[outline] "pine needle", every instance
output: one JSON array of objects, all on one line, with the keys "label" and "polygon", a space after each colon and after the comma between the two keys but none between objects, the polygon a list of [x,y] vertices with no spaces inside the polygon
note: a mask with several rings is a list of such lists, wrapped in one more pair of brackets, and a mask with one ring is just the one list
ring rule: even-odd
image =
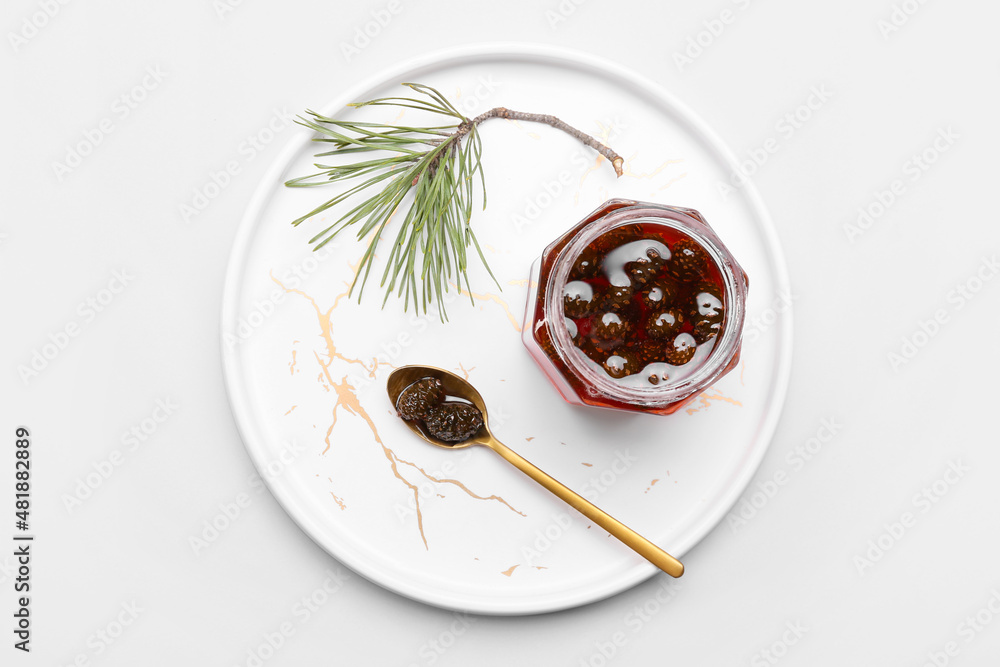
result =
[{"label": "pine needle", "polygon": [[[317,251],[350,226],[356,229],[356,239],[369,241],[349,292],[360,300],[374,263],[376,250],[392,218],[402,217],[379,282],[384,291],[383,308],[392,294],[404,300],[404,311],[412,301],[416,310],[426,312],[429,304],[436,303],[442,322],[447,320],[444,298],[452,282],[460,293],[464,286],[474,304],[468,273],[468,249],[472,247],[496,285],[500,288],[470,225],[472,217],[475,179],[481,183],[484,210],[486,205],[486,184],[481,162],[483,153],[478,124],[490,118],[506,118],[545,123],[573,135],[609,159],[620,177],[623,159],[601,143],[552,116],[522,113],[498,107],[469,120],[436,89],[422,84],[403,83],[420,97],[386,97],[349,105],[355,108],[388,106],[442,116],[452,123],[427,127],[340,120],[309,110],[295,121],[317,133],[312,140],[326,147],[316,155],[315,173],[286,181],[285,186],[306,188],[350,181],[351,186],[291,223],[295,226],[359,196],[364,198],[309,241]],[[353,162],[339,165],[322,164],[324,158],[372,153]]]}]

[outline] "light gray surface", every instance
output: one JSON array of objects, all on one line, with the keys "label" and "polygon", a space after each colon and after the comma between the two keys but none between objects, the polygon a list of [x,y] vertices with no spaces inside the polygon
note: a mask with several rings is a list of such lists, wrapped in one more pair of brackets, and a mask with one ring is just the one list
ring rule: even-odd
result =
[{"label": "light gray surface", "polygon": [[[952,641],[950,664],[982,664],[1000,654],[1000,574],[995,565],[998,529],[995,345],[1000,280],[986,280],[970,301],[955,289],[991,271],[1000,240],[992,205],[998,143],[996,77],[1000,62],[993,31],[1000,9],[988,3],[897,3],[899,29],[883,36],[893,3],[725,2],[651,5],[514,2],[472,10],[466,3],[242,3],[220,16],[221,3],[12,3],[4,9],[4,155],[0,185],[0,273],[3,283],[2,467],[11,470],[14,426],[27,423],[33,430],[34,652],[12,657],[29,664],[200,664],[245,665],[270,635],[292,630],[264,665],[648,664],[669,659],[684,664],[771,664],[761,651],[773,645],[783,665],[922,664]],[[632,67],[659,82],[703,116],[741,157],[774,149],[753,177],[779,229],[793,277],[796,345],[791,390],[774,443],[745,498],[763,506],[743,525],[724,523],[685,558],[689,574],[661,594],[661,578],[586,608],[536,618],[463,618],[400,598],[353,575],[333,594],[317,593],[338,565],[301,533],[258,483],[228,411],[219,364],[218,327],[222,279],[230,244],[249,195],[287,137],[281,113],[324,104],[336,91],[414,53],[484,40],[539,41],[585,50]],[[250,502],[208,548],[195,552],[188,540],[243,493]],[[38,375],[23,382],[17,370],[71,322],[81,329]],[[202,212],[185,222],[180,209],[231,160],[240,170]],[[60,182],[53,165],[106,118],[113,130]],[[63,498],[117,449],[122,461],[80,506],[68,512]],[[348,63],[341,45],[389,6],[400,10]],[[898,178],[896,200],[859,237],[844,230]],[[177,406],[135,450],[123,434],[153,415],[158,399]],[[836,434],[800,467],[794,450],[820,435],[824,418],[836,422]],[[133,278],[90,320],[87,307],[122,269]],[[9,557],[0,556],[0,613],[9,620],[14,606]],[[132,603],[142,611],[109,646],[97,637]],[[920,173],[909,161],[950,130],[935,163]],[[781,119],[811,99],[817,107],[794,133]],[[674,57],[703,31],[704,52],[681,68]],[[243,143],[273,120],[278,135],[258,152]],[[117,99],[145,81],[148,91],[127,115]],[[27,20],[43,24],[43,5],[55,12],[34,35],[14,45]],[[858,564],[879,538],[889,549],[871,567]],[[0,508],[12,508],[11,474],[1,472]],[[894,368],[891,357],[917,336],[914,358]],[[4,509],[0,541],[9,545],[13,509]],[[600,655],[619,631],[625,642],[609,660]],[[943,321],[932,337],[917,333],[937,313]],[[913,524],[890,536],[890,528],[908,511]],[[778,478],[773,497],[752,495]],[[300,599],[326,600],[309,612]]]}]

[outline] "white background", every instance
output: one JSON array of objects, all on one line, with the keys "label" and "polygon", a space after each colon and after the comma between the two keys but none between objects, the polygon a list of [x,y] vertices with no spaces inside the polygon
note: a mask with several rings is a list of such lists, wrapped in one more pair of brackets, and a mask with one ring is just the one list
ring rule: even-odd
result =
[{"label": "white background", "polygon": [[[998,125],[996,4],[984,2],[848,2],[574,3],[312,2],[57,3],[15,1],[3,9],[0,214],[2,464],[0,540],[13,533],[13,432],[22,423],[33,432],[32,655],[12,650],[13,559],[0,549],[2,664],[252,665],[262,646],[266,665],[703,664],[707,665],[986,664],[1000,655],[1000,570],[997,566],[1000,445],[994,425],[1000,290],[995,265],[1000,236],[994,202]],[[790,394],[771,449],[744,499],[744,522],[725,521],[684,559],[689,572],[677,585],[658,578],[606,601],[562,613],[522,618],[461,617],[408,600],[352,575],[305,620],[295,607],[343,568],[302,534],[269,494],[247,484],[253,471],[228,410],[221,373],[218,324],[224,269],[240,216],[263,172],[293,131],[283,131],[251,157],[239,147],[280,112],[322,106],[340,90],[412,55],[460,44],[496,40],[533,41],[570,47],[615,60],[662,84],[708,121],[742,159],[777,144],[752,176],[775,220],[789,262],[795,305],[795,345]],[[188,539],[243,492],[250,502],[208,551],[195,554]],[[241,169],[202,212],[185,221],[180,210],[231,159]],[[68,510],[64,497],[118,449],[122,458],[89,498]],[[134,451],[121,437],[153,414],[158,399],[178,406]],[[69,174],[54,168],[103,121],[112,128]],[[25,374],[34,354],[74,323],[81,327],[37,375]],[[92,320],[80,303],[100,296],[117,270],[133,277]],[[794,451],[819,434],[824,419],[837,423],[836,435],[802,466]],[[117,99],[145,83],[144,98],[126,113]],[[789,135],[781,119],[797,112],[804,121]],[[98,633],[118,631],[118,617],[131,623],[108,644]],[[866,229],[856,228],[859,208],[875,213]]]}]

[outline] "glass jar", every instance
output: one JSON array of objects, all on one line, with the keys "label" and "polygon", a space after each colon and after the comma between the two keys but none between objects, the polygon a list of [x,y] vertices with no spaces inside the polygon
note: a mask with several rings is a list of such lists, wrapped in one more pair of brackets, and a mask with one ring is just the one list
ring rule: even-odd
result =
[{"label": "glass jar", "polygon": [[547,247],[533,265],[522,337],[525,347],[568,403],[659,414],[670,414],[683,406],[738,364],[748,284],[746,274],[700,213],[691,209],[612,198]]}]

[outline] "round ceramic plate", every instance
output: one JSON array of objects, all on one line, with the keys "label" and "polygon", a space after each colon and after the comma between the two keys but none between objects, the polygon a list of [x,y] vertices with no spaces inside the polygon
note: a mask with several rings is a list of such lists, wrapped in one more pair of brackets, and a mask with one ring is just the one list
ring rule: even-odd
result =
[{"label": "round ceramic plate", "polygon": [[[286,189],[284,180],[313,172],[313,154],[325,149],[303,129],[276,161],[257,190],[240,227],[228,270],[222,317],[224,368],[231,405],[248,451],[276,498],[313,539],[351,569],[400,594],[442,607],[485,613],[522,614],[564,609],[613,595],[655,574],[655,568],[486,449],[442,450],[417,440],[396,417],[384,384],[393,366],[429,364],[462,373],[479,388],[490,408],[492,430],[514,450],[679,558],[718,524],[753,475],[768,445],[784,398],[790,359],[790,316],[776,316],[775,302],[789,287],[774,229],[750,185],[721,195],[736,161],[696,117],[656,85],[623,68],[580,54],[538,47],[495,45],[422,57],[339,95],[323,112],[343,118],[417,124],[420,112],[383,107],[352,109],[345,103],[408,92],[398,84],[410,80],[437,87],[469,117],[495,106],[552,114],[604,140],[626,158],[626,174],[617,180],[609,163],[570,137],[546,126],[493,120],[481,126],[489,207],[474,209],[472,224],[499,285],[473,260],[470,275],[475,304],[452,286],[447,307],[450,323],[440,323],[436,310],[417,314],[392,298],[383,310],[376,278],[360,304],[346,295],[364,248],[349,234],[315,254],[307,241],[337,218],[326,214],[293,229],[289,222],[335,195],[336,187]],[[751,277],[746,339],[741,365],[674,416],[660,417],[569,406],[564,403],[522,346],[520,338],[530,264],[549,242],[612,196],[692,207],[703,213]]]}]

